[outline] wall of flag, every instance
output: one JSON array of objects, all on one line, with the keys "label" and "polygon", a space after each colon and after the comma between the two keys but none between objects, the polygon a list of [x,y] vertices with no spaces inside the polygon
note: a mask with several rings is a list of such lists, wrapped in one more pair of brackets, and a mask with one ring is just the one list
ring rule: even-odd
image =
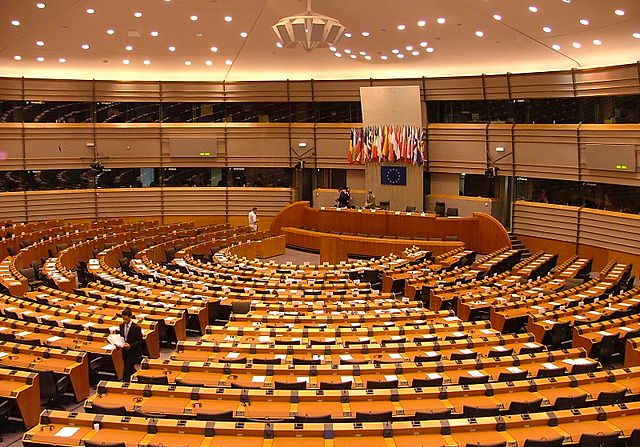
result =
[{"label": "wall of flag", "polygon": [[404,162],[408,164],[420,165],[424,164],[426,153],[426,129],[418,126],[392,125],[382,125],[380,126],[369,126],[361,128],[352,128],[348,152],[348,162],[352,164],[363,164],[367,162]]}]

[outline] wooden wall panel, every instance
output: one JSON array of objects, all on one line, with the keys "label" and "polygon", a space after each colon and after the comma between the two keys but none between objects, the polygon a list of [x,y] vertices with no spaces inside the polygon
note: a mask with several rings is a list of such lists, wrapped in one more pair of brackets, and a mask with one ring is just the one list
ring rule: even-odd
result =
[{"label": "wooden wall panel", "polygon": [[8,100],[19,101],[23,99],[23,80],[20,78],[4,78],[0,77],[0,99],[4,100]]},{"label": "wooden wall panel", "polygon": [[25,162],[27,169],[34,169],[87,168],[93,159],[93,148],[89,145],[94,142],[92,126],[83,124],[68,124],[61,126],[54,123],[48,124],[25,124],[25,136],[26,158]]},{"label": "wooden wall panel", "polygon": [[487,168],[486,157],[486,125],[482,124],[430,124],[428,130],[428,141],[427,150],[430,172],[461,173],[483,174]]},{"label": "wooden wall panel", "polygon": [[639,63],[626,65],[580,70],[574,70],[576,96],[620,95],[631,94],[637,94],[640,88],[639,69]]},{"label": "wooden wall panel", "polygon": [[161,165],[161,149],[160,130],[158,126],[135,125],[129,125],[124,129],[114,124],[96,125],[96,147],[98,155],[106,167],[114,168],[139,167],[153,167]]},{"label": "wooden wall panel", "polygon": [[580,215],[580,232],[579,243],[582,245],[590,245],[611,250],[629,253],[636,255],[640,255],[640,238],[637,237],[640,233],[640,216],[614,212],[597,210],[591,210],[582,208]]},{"label": "wooden wall panel", "polygon": [[482,83],[482,77],[478,76],[470,76],[466,77],[427,78],[425,81],[425,96],[428,101],[439,100],[480,100],[484,99]]},{"label": "wooden wall panel", "polygon": [[[499,174],[505,176],[509,176],[513,175],[514,147],[512,143],[513,124],[491,124],[488,129],[488,149],[490,160],[492,160],[499,169]],[[495,148],[500,147],[504,149],[502,152],[498,152]]]},{"label": "wooden wall panel", "polygon": [[575,243],[577,240],[578,218],[579,208],[575,207],[541,204],[532,202],[517,201],[514,205],[514,215],[512,225],[513,230],[516,234],[543,238],[571,243]]},{"label": "wooden wall panel", "polygon": [[0,220],[26,221],[26,200],[25,196],[26,192],[6,192],[0,193]]},{"label": "wooden wall panel", "polygon": [[571,70],[561,71],[541,73],[526,73],[514,75],[510,75],[509,82],[511,93],[511,97],[515,99],[524,98],[554,98],[571,97],[574,95],[573,90],[573,80]]},{"label": "wooden wall panel", "polygon": [[90,219],[95,217],[95,198],[93,190],[63,190],[59,191],[27,191],[26,209],[29,220],[72,219]]},{"label": "wooden wall panel", "polygon": [[125,81],[95,81],[95,101],[102,102],[114,102],[118,101],[123,102],[159,102],[161,98],[161,90],[159,82],[134,81],[129,82]]},{"label": "wooden wall panel", "polygon": [[96,194],[97,198],[97,215],[99,218],[110,217],[153,217],[162,215],[161,196],[161,188],[120,188],[118,189],[98,189]]},{"label": "wooden wall panel", "polygon": [[226,197],[225,188],[216,188],[164,188],[163,197],[164,204],[163,209],[164,215],[169,216],[179,216],[183,215],[204,216],[214,215],[215,216],[226,216]]},{"label": "wooden wall panel", "polygon": [[371,80],[336,80],[332,81],[326,80],[317,81],[313,80],[313,96],[315,101],[360,101],[360,87],[366,87],[371,85]]},{"label": "wooden wall panel", "polygon": [[0,170],[4,171],[13,170],[19,170],[23,168],[24,157],[23,154],[23,141],[22,139],[23,131],[21,123],[8,123],[1,126],[0,129]]},{"label": "wooden wall panel", "polygon": [[573,180],[578,180],[578,125],[515,125],[514,130],[516,176],[525,177],[547,178]]},{"label": "wooden wall panel", "polygon": [[258,207],[258,215],[274,216],[283,208],[291,203],[293,199],[293,190],[289,188],[228,188],[228,215],[246,216],[253,206]]},{"label": "wooden wall panel", "polygon": [[25,97],[31,100],[44,101],[68,101],[89,102],[93,102],[93,81],[87,80],[42,79],[33,79],[25,78],[24,83],[24,90]]},{"label": "wooden wall panel", "polygon": [[267,126],[240,128],[235,127],[227,129],[228,142],[227,145],[227,165],[232,166],[244,167],[253,166],[271,167],[284,166],[289,166],[289,127],[287,124]]},{"label": "wooden wall panel", "polygon": [[509,84],[510,80],[508,79],[509,75],[500,74],[494,75],[484,76],[483,83],[484,81],[484,89],[485,99],[510,99],[511,97]]}]

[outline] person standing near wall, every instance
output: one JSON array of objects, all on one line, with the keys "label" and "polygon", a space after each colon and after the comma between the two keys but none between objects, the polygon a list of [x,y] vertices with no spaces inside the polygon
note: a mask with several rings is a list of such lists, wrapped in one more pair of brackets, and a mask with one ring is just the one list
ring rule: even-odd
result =
[{"label": "person standing near wall", "polygon": [[258,231],[258,224],[257,207],[253,207],[253,209],[249,212],[248,217],[248,222],[249,226],[252,231]]}]

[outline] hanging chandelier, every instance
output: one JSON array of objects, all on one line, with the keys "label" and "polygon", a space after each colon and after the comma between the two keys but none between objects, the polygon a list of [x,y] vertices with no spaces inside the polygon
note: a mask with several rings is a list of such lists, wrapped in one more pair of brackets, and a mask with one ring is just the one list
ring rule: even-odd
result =
[{"label": "hanging chandelier", "polygon": [[307,0],[307,10],[302,13],[280,19],[272,28],[276,35],[280,44],[284,47],[289,48],[294,48],[300,46],[309,52],[316,48],[329,47],[335,45],[345,31],[345,27],[336,19],[315,13],[311,11],[311,0]]}]

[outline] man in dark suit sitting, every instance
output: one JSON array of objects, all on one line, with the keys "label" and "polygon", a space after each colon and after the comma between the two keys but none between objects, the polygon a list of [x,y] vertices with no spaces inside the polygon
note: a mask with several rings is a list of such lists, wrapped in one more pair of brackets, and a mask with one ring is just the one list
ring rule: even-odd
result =
[{"label": "man in dark suit sitting", "polygon": [[123,323],[119,327],[121,335],[125,341],[123,348],[124,371],[123,376],[124,381],[129,382],[131,377],[136,372],[135,365],[141,361],[141,346],[143,342],[141,327],[132,321],[132,314],[131,309],[127,308],[122,311]]}]

